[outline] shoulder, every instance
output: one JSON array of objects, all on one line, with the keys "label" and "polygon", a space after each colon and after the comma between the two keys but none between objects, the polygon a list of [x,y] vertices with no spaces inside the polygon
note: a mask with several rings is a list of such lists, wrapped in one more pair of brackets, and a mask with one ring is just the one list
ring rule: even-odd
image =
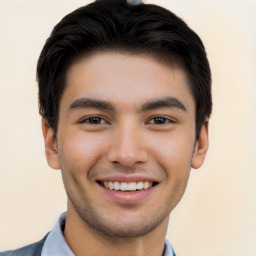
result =
[{"label": "shoulder", "polygon": [[46,237],[47,239],[48,233],[41,241],[34,243],[18,249],[9,251],[1,252],[0,251],[0,256],[40,256],[41,254],[42,248],[44,244]]}]

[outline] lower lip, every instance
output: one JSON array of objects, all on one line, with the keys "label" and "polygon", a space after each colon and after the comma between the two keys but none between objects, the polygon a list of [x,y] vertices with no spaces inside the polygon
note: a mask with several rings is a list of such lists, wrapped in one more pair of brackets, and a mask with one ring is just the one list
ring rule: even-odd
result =
[{"label": "lower lip", "polygon": [[105,196],[117,202],[126,204],[137,203],[150,197],[151,195],[155,190],[157,186],[157,185],[150,187],[152,188],[140,190],[139,191],[125,192],[107,189],[99,184],[98,185]]}]

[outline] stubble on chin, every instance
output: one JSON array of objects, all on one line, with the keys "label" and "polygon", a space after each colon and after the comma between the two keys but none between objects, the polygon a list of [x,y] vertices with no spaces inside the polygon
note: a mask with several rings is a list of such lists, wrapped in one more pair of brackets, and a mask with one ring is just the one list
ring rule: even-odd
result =
[{"label": "stubble on chin", "polygon": [[121,224],[120,221],[111,219],[111,217],[106,215],[104,217],[104,213],[98,212],[100,209],[96,210],[90,205],[86,205],[79,203],[77,203],[69,197],[69,198],[77,214],[80,218],[84,224],[84,228],[91,232],[95,233],[99,236],[110,239],[115,238],[125,239],[129,239],[147,235],[155,229],[162,223],[167,219],[167,224],[168,222],[170,212],[164,213],[163,209],[150,209],[150,212],[148,212],[148,215],[139,215],[130,222],[125,221]]}]

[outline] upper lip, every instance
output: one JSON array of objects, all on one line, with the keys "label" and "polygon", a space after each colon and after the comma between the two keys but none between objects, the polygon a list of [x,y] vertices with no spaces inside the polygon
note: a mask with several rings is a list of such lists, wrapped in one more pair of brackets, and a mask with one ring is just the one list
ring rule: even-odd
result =
[{"label": "upper lip", "polygon": [[155,178],[150,177],[142,175],[110,175],[112,176],[108,176],[97,179],[97,181],[105,181],[110,182],[108,181],[128,182],[136,182],[143,181],[156,182],[158,183],[159,181]]}]

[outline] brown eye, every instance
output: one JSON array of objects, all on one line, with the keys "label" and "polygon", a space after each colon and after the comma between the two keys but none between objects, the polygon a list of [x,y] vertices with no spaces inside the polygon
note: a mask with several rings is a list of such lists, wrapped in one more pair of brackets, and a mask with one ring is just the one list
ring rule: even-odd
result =
[{"label": "brown eye", "polygon": [[102,118],[96,117],[91,117],[89,118],[88,119],[88,123],[93,124],[101,124]]},{"label": "brown eye", "polygon": [[165,117],[158,116],[160,117],[155,117],[149,120],[148,124],[149,122],[149,124],[162,125],[170,123],[174,123],[175,122],[170,119]]},{"label": "brown eye", "polygon": [[80,123],[85,123],[89,124],[94,125],[106,124],[107,123],[103,118],[96,116],[91,116],[93,117],[89,117],[84,119],[79,122]]},{"label": "brown eye", "polygon": [[153,119],[155,124],[165,124],[166,122],[166,118],[161,117],[157,117]]}]

